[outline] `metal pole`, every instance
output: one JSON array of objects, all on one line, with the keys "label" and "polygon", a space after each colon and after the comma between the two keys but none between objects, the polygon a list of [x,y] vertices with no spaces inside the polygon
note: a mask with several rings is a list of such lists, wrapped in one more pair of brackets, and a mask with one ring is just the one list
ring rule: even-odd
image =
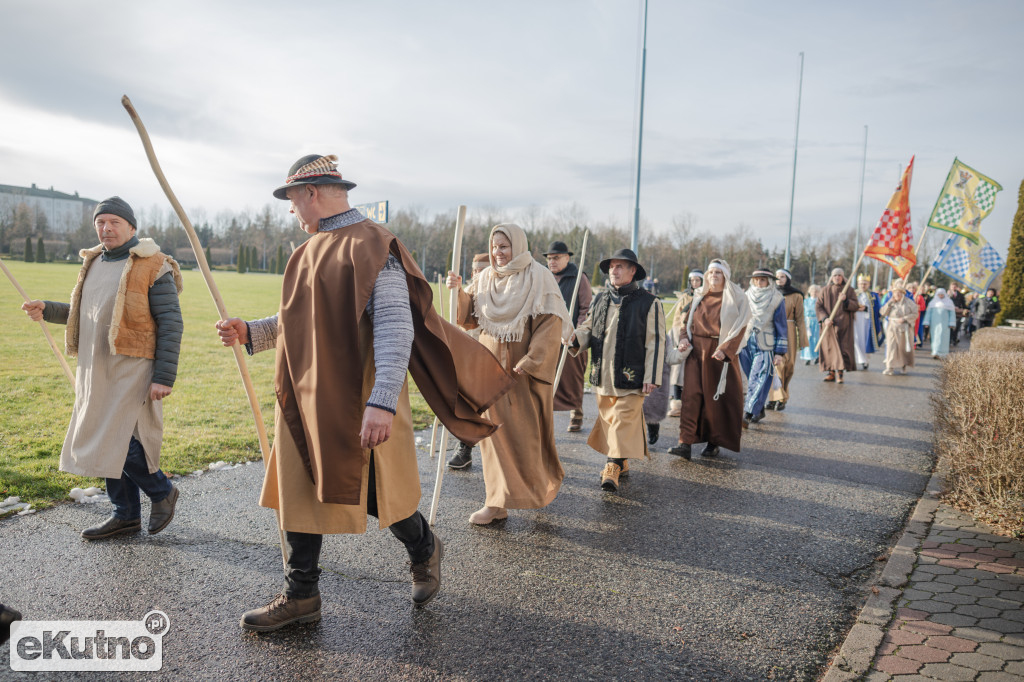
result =
[{"label": "metal pole", "polygon": [[647,15],[648,11],[648,0],[644,0],[644,12],[642,41],[641,74],[639,112],[639,123],[637,147],[637,172],[635,196],[634,219],[631,247],[634,253],[637,253],[638,246],[639,232],[640,208],[639,209],[642,156],[643,121],[645,84],[646,54]]},{"label": "metal pole", "polygon": [[[855,245],[854,254],[860,253],[860,237],[862,222],[863,199],[866,165],[866,157],[868,133],[868,126],[864,125],[865,130],[864,147],[862,166],[862,176],[860,186],[860,197],[858,215],[857,227],[855,239]],[[858,273],[851,273],[851,277],[856,277]]]},{"label": "metal pole", "polygon": [[804,62],[804,53],[800,51],[800,72],[798,90],[798,101],[796,123],[796,130],[794,146],[794,157],[791,190],[791,198],[785,257],[785,269],[790,269],[791,259],[791,238],[793,218],[795,193],[795,183],[797,164],[797,156],[799,132],[799,124],[802,94],[802,78]]}]

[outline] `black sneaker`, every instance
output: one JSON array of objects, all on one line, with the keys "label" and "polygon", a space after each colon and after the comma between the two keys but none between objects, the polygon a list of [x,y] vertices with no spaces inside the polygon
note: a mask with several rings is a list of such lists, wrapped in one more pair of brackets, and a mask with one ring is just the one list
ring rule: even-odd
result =
[{"label": "black sneaker", "polygon": [[469,467],[472,462],[472,446],[460,442],[458,447],[455,453],[447,463],[449,468],[457,470],[463,469]]}]

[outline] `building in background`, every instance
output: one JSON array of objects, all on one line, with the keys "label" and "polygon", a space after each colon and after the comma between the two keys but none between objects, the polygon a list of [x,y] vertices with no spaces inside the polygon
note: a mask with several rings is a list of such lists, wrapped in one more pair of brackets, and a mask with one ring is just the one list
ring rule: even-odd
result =
[{"label": "building in background", "polygon": [[[80,197],[77,192],[69,194],[51,189],[40,189],[33,183],[30,188],[0,184],[0,222],[12,223],[20,205],[24,205],[30,213],[29,219],[34,232],[40,224],[44,225],[50,236],[67,235],[75,232],[81,228],[83,224],[91,221],[92,212],[98,202],[94,200]],[[41,222],[39,215],[46,216]]]}]

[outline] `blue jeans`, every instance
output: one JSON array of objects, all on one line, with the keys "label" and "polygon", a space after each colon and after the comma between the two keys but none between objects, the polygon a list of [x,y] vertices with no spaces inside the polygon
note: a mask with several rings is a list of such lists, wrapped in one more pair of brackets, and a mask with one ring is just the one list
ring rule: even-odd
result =
[{"label": "blue jeans", "polygon": [[141,518],[140,488],[154,502],[160,502],[167,498],[172,489],[172,485],[162,471],[158,470],[154,473],[149,473],[144,449],[140,441],[133,437],[130,441],[121,479],[106,478],[107,492],[114,506],[114,516],[123,520],[133,520]]}]

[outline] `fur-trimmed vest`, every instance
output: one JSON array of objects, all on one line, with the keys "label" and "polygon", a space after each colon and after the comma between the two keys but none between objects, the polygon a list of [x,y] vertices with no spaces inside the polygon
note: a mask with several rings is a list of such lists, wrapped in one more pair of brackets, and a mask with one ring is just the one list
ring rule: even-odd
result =
[{"label": "fur-trimmed vest", "polygon": [[[183,284],[178,264],[173,258],[160,252],[160,248],[151,238],[140,238],[138,244],[129,250],[129,256],[125,261],[116,296],[108,339],[111,354],[154,359],[156,346],[156,324],[149,309],[149,292],[165,262],[170,266],[178,293],[183,292]],[[79,340],[81,297],[85,280],[92,263],[103,253],[103,245],[98,245],[92,248],[80,250],[80,255],[84,261],[70,300],[70,309],[65,337],[67,354],[77,357]]]}]

